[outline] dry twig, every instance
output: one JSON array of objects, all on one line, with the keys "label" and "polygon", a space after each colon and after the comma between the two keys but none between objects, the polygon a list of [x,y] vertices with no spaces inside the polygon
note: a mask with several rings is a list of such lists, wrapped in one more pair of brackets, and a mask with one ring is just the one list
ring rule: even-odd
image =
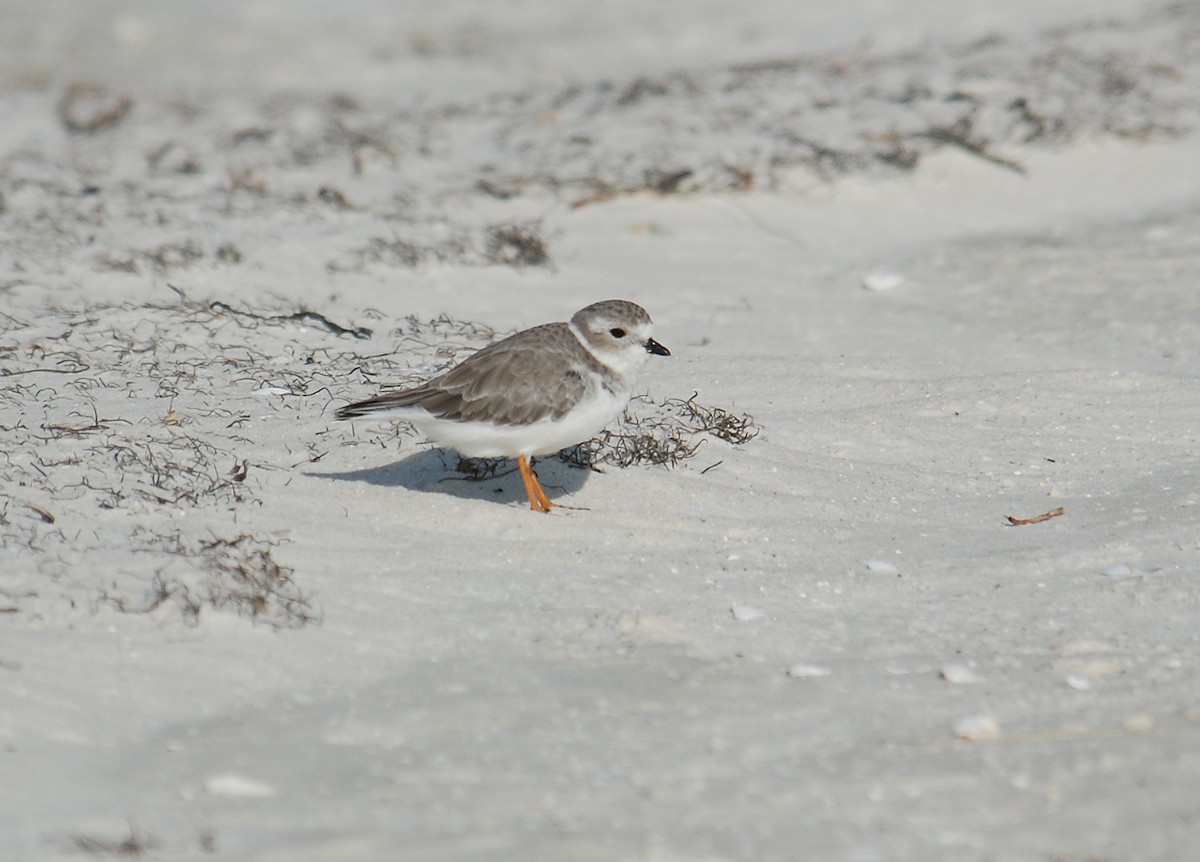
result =
[{"label": "dry twig", "polygon": [[1010,526],[1016,526],[1040,523],[1065,514],[1065,507],[1058,507],[1039,515],[1028,518],[1017,518],[1010,515],[1005,517]]}]

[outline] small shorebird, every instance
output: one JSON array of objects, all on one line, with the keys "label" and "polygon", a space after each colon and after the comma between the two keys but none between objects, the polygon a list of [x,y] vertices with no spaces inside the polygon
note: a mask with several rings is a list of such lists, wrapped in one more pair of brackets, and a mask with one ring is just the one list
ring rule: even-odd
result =
[{"label": "small shorebird", "polygon": [[440,376],[414,388],[389,393],[342,407],[335,414],[339,420],[384,413],[409,422],[437,444],[452,447],[465,457],[516,458],[532,509],[545,513],[557,505],[547,497],[530,465],[530,457],[553,453],[591,437],[623,412],[633,392],[633,376],[650,354],[669,356],[670,351],[651,337],[653,324],[645,309],[627,300],[607,300],[590,305],[575,313],[569,322],[551,323],[526,329],[484,348]]}]

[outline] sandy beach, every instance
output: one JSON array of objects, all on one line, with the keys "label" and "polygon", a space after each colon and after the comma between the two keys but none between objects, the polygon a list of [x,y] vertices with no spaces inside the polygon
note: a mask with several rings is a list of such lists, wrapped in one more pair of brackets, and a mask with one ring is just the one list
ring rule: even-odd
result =
[{"label": "sandy beach", "polygon": [[[458,860],[1139,862],[1200,859],[1200,3],[1065,3],[636,3],[196,2],[7,0],[0,26],[0,860]],[[338,406],[429,378],[498,338],[612,297],[641,303],[672,356],[648,362],[626,417],[581,447],[538,461],[543,486],[568,509],[531,513],[513,462],[463,463],[401,423],[333,420]]]}]

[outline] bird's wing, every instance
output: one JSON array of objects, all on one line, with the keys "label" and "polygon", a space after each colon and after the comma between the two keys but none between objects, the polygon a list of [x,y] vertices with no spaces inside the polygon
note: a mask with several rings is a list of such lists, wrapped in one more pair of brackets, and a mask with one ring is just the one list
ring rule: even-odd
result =
[{"label": "bird's wing", "polygon": [[587,364],[578,364],[580,343],[565,324],[549,324],[519,333],[475,354],[445,374],[422,387],[417,403],[434,416],[461,421],[488,421],[496,424],[517,426],[531,424],[546,418],[559,418],[576,405],[592,385],[590,371],[601,369],[590,354],[585,353]]},{"label": "bird's wing", "polygon": [[483,421],[512,426],[528,425],[546,418],[559,418],[572,408],[592,387],[593,373],[603,374],[605,369],[586,351],[580,352],[581,345],[566,324],[557,323],[525,330],[480,350],[446,373],[418,387],[385,394],[340,408],[335,415],[343,419],[390,411],[398,408],[418,407],[439,418],[461,421]]}]

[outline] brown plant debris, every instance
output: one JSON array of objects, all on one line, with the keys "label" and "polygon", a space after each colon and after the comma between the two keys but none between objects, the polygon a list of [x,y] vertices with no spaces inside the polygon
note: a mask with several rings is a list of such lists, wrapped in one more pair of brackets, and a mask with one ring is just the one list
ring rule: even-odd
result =
[{"label": "brown plant debris", "polygon": [[360,339],[369,339],[374,331],[366,327],[357,327],[347,328],[330,320],[321,313],[305,309],[289,314],[265,315],[249,311],[236,309],[224,301],[214,301],[209,304],[211,311],[265,323],[279,324],[284,323],[296,323],[318,326],[339,335],[348,335]]},{"label": "brown plant debris", "polygon": [[1065,507],[1058,507],[1042,514],[1027,518],[1018,518],[1010,515],[1005,517],[1010,526],[1017,526],[1034,524],[1046,521],[1065,514]]},{"label": "brown plant debris", "polygon": [[70,840],[79,851],[87,854],[122,857],[139,857],[159,847],[159,842],[152,836],[130,825],[128,835],[120,838],[99,837],[82,834],[71,835]]},{"label": "brown plant debris", "polygon": [[58,117],[65,127],[72,133],[93,133],[118,124],[133,106],[133,99],[126,95],[112,95],[101,86],[85,83],[75,83],[67,87],[57,106]]},{"label": "brown plant debris", "polygon": [[529,266],[544,266],[550,264],[550,257],[545,243],[536,224],[503,224],[490,227],[487,234],[487,259],[492,262],[519,268]]},{"label": "brown plant debris", "polygon": [[169,555],[171,562],[153,575],[148,600],[138,603],[115,591],[101,590],[98,601],[125,613],[151,613],[164,606],[174,605],[188,625],[197,626],[205,609],[234,613],[277,628],[298,628],[320,621],[320,612],[314,609],[311,598],[293,581],[293,570],[277,562],[272,555],[274,544],[243,533],[231,539],[215,537],[207,540],[191,541],[174,532],[143,535],[135,551]]}]

